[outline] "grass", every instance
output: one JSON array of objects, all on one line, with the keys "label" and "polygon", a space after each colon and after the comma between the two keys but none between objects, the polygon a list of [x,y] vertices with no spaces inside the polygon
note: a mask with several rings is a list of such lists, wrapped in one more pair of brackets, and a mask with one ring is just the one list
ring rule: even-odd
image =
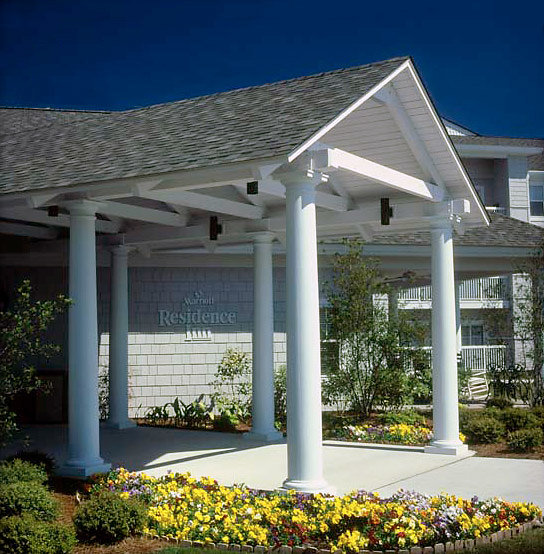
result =
[{"label": "grass", "polygon": [[[515,538],[506,540],[493,544],[485,545],[477,547],[474,551],[478,554],[542,554],[544,551],[544,528],[539,528],[528,531],[521,535]],[[158,551],[157,554],[217,554],[218,550],[212,550],[201,548],[185,548],[174,546],[170,546]]]}]

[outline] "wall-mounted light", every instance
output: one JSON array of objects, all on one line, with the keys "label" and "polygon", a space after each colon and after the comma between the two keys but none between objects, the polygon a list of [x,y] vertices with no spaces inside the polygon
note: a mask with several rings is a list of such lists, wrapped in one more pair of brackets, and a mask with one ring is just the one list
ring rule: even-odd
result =
[{"label": "wall-mounted light", "polygon": [[59,215],[59,206],[55,205],[53,205],[48,207],[48,212],[47,212],[49,217],[58,217]]},{"label": "wall-mounted light", "polygon": [[246,192],[247,190],[247,195],[257,195],[258,193],[258,181],[250,181],[252,182],[247,182],[247,187]]},{"label": "wall-mounted light", "polygon": [[211,216],[210,218],[209,235],[209,239],[212,241],[216,241],[218,237],[218,235],[222,233],[223,231],[222,225],[218,223],[218,217],[216,216]]},{"label": "wall-mounted light", "polygon": [[390,220],[393,216],[393,209],[394,208],[390,207],[390,202],[389,198],[380,198],[381,206],[381,225],[390,225]]}]

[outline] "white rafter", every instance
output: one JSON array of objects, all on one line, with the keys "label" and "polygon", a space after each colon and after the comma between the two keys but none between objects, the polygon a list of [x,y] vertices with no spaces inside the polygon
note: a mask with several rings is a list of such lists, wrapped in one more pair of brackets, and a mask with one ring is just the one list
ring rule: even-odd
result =
[{"label": "white rafter", "polygon": [[444,199],[444,190],[438,186],[423,180],[382,165],[367,159],[336,148],[326,148],[311,152],[313,166],[318,170],[327,172],[337,170],[343,170],[360,176],[412,195],[417,196],[437,203]]},{"label": "white rafter", "polygon": [[390,84],[376,92],[374,97],[381,101],[386,105],[399,128],[415,158],[426,173],[431,177],[435,184],[443,188],[445,187],[444,182],[431,157],[423,141],[414,126],[412,121],[401,102],[392,84]]},{"label": "white rafter", "polygon": [[186,218],[179,214],[150,208],[109,201],[104,201],[99,203],[98,212],[108,216],[115,216],[123,218],[143,221],[171,226],[182,227],[186,225]]},{"label": "white rafter", "polygon": [[[56,217],[52,217],[45,211],[34,209],[11,207],[0,207],[0,218],[12,219],[17,220],[44,224],[59,227],[70,227],[70,215],[60,214]],[[96,231],[106,233],[117,233],[121,229],[119,225],[111,221],[107,221],[96,219]]]},{"label": "white rafter", "polygon": [[263,217],[264,211],[261,207],[203,194],[180,190],[140,190],[138,194],[142,197],[175,204],[191,208],[226,214],[251,219],[259,219]]},{"label": "white rafter", "polygon": [[25,236],[34,238],[49,239],[53,239],[58,236],[58,232],[54,229],[49,228],[10,222],[1,221],[0,224],[0,233],[11,235]]}]

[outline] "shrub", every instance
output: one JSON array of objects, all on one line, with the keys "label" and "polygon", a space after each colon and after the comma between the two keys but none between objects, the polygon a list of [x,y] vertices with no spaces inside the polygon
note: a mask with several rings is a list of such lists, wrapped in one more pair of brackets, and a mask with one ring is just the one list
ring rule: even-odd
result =
[{"label": "shrub", "polygon": [[470,419],[465,428],[470,441],[476,443],[494,443],[499,441],[505,434],[505,427],[503,423],[488,415],[481,415]]},{"label": "shrub", "polygon": [[509,433],[507,438],[508,448],[515,452],[527,452],[542,444],[543,440],[543,434],[542,429],[534,428],[532,429],[522,429]]},{"label": "shrub", "polygon": [[506,430],[510,432],[536,427],[540,424],[537,418],[534,414],[527,410],[519,408],[510,408],[498,412],[498,419],[504,423]]},{"label": "shrub", "polygon": [[395,412],[390,412],[381,414],[377,417],[383,424],[388,425],[404,424],[409,425],[413,425],[417,426],[426,424],[426,418],[421,414],[413,410],[407,410],[409,411]]},{"label": "shrub", "polygon": [[51,476],[54,472],[56,467],[56,463],[54,458],[48,454],[37,450],[29,451],[21,450],[14,455],[6,458],[7,461],[20,460],[31,463],[36,466],[39,466],[45,470],[48,476]]},{"label": "shrub", "polygon": [[114,492],[104,491],[92,496],[77,508],[74,518],[74,523],[78,539],[84,542],[112,543],[120,541],[134,533],[141,532],[147,519],[147,509],[143,503],[133,498],[124,499]]},{"label": "shrub", "polygon": [[0,519],[0,552],[8,552],[12,554],[66,554],[71,552],[76,543],[75,533],[71,526],[56,522],[50,523],[39,521],[27,514],[23,516],[13,516]]},{"label": "shrub", "polygon": [[213,427],[215,430],[222,431],[232,432],[236,430],[236,426],[238,425],[239,421],[235,414],[228,410],[221,412],[219,416],[215,416],[213,420]]},{"label": "shrub", "polygon": [[505,409],[513,407],[513,402],[506,398],[502,397],[491,397],[486,402],[486,407],[490,408],[495,407],[493,408]]},{"label": "shrub", "polygon": [[39,467],[27,461],[19,459],[15,459],[8,461],[4,461],[0,463],[0,485],[16,483],[31,482],[42,484],[46,482],[48,478],[46,471],[41,467]]},{"label": "shrub", "polygon": [[287,399],[286,390],[287,372],[286,365],[281,365],[276,370],[274,376],[274,393],[275,415],[275,420],[281,424],[286,423],[287,415]]},{"label": "shrub", "polygon": [[59,512],[59,505],[49,490],[38,482],[21,482],[19,483],[11,483],[0,486],[0,517],[4,517],[14,515],[31,514],[38,519],[45,521],[50,521],[56,518]]}]

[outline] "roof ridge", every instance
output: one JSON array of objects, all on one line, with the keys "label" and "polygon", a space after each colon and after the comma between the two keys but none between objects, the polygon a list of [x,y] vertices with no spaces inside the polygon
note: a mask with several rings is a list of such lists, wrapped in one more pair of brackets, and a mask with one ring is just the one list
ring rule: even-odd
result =
[{"label": "roof ridge", "polygon": [[405,61],[411,59],[411,56],[399,56],[383,60],[359,65],[346,68],[340,68],[332,70],[319,72],[314,74],[288,78],[277,81],[273,81],[255,85],[250,85],[233,89],[195,96],[182,99],[154,104],[137,108],[133,108],[114,113],[125,113],[129,112],[142,111],[160,106],[173,105],[173,104],[196,100],[203,98],[209,98],[220,95],[261,88],[273,85],[279,85],[296,81],[301,81],[327,75],[350,72],[397,61]]},{"label": "roof ridge", "polygon": [[62,108],[41,107],[15,106],[0,106],[0,110],[26,110],[39,111],[58,112],[81,113],[116,113],[116,110],[102,110],[84,109]]}]

